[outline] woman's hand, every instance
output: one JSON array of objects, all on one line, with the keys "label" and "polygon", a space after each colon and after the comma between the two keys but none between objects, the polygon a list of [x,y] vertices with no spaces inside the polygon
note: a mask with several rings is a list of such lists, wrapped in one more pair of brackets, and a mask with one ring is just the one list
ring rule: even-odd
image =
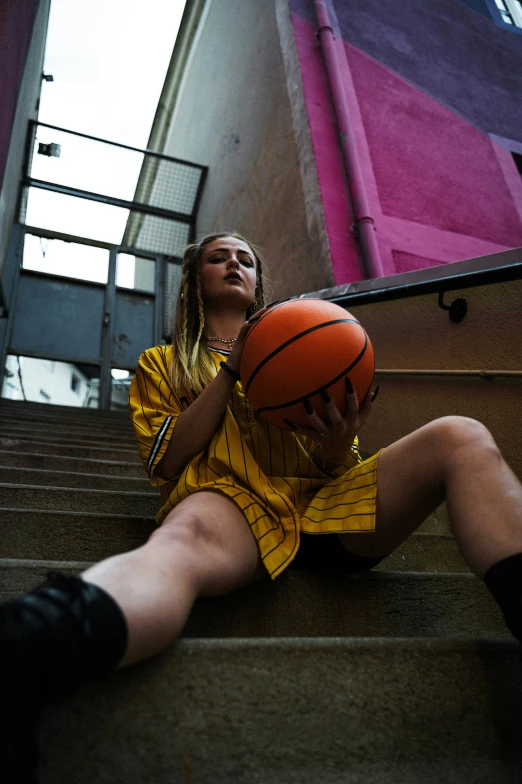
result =
[{"label": "woman's hand", "polygon": [[345,380],[346,392],[346,415],[342,417],[337,406],[325,390],[321,394],[330,422],[324,422],[316,413],[308,401],[304,402],[305,411],[311,426],[310,428],[294,425],[294,431],[312,438],[321,445],[325,459],[332,464],[340,464],[346,460],[350,453],[355,437],[370,415],[373,403],[378,391],[378,386],[374,391],[367,394],[360,408],[358,403],[357,396],[347,376]]},{"label": "woman's hand", "polygon": [[227,365],[235,372],[239,372],[240,363],[244,342],[248,333],[255,323],[266,310],[268,308],[263,308],[252,315],[250,319],[244,323],[239,332],[227,361]]}]

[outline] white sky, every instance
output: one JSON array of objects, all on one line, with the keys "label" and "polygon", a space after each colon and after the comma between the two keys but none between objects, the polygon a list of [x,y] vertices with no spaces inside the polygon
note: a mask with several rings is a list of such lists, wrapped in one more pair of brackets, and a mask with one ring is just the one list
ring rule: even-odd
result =
[{"label": "white sky", "polygon": [[[186,0],[52,0],[44,69],[45,73],[54,75],[54,82],[42,82],[39,121],[145,149]],[[113,147],[87,142],[49,129],[39,128],[38,139],[43,142],[55,142],[62,145],[60,159],[35,155],[32,176],[43,179],[64,178],[68,184],[89,190],[132,199],[141,164],[141,155],[120,152]],[[128,211],[92,202],[35,190],[29,199],[27,224],[115,243],[122,239]],[[105,251],[27,237],[24,267],[100,281],[106,280],[108,255]],[[119,278],[120,285],[133,286],[133,266],[127,257]]]}]

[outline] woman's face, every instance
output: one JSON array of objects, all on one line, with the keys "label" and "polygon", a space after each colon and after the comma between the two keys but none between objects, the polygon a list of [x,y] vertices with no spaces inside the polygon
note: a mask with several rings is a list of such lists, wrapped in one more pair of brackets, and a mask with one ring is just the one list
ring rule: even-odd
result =
[{"label": "woman's face", "polygon": [[246,311],[255,298],[255,292],[257,275],[256,262],[253,252],[245,242],[233,237],[224,237],[213,241],[205,246],[200,262],[201,293],[204,305],[214,307],[221,304],[225,306],[232,307]]}]

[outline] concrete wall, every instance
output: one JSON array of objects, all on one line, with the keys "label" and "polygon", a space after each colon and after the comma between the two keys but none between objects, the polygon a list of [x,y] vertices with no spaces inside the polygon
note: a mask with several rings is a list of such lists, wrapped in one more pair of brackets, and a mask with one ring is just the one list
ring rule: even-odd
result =
[{"label": "concrete wall", "polygon": [[367,330],[375,350],[377,374],[376,381],[381,388],[369,421],[360,434],[361,449],[372,452],[395,441],[437,417],[449,415],[462,415],[478,419],[490,429],[512,469],[522,478],[522,452],[520,448],[520,434],[522,430],[522,380],[436,377],[427,379],[405,376],[400,379],[378,374],[383,369],[522,370],[522,343],[520,334],[522,321],[522,281],[516,281],[451,292],[445,294],[445,303],[449,304],[458,297],[464,297],[468,304],[468,314],[460,324],[451,323],[447,312],[438,307],[436,294],[349,308]]},{"label": "concrete wall", "polygon": [[164,153],[209,166],[209,172],[197,220],[197,236],[217,231],[234,230],[240,231],[264,249],[273,286],[273,298],[288,296],[333,284],[328,248],[321,234],[321,212],[316,199],[314,217],[315,229],[310,228],[305,209],[305,203],[273,2],[268,0],[209,0],[203,13],[181,84]]},{"label": "concrete wall", "polygon": [[50,0],[9,0],[0,4],[0,69],[2,73],[2,86],[0,122],[0,276],[3,272],[15,211],[22,169],[28,120],[37,118],[46,37],[50,5]]},{"label": "concrete wall", "polygon": [[[336,37],[335,42],[352,123],[353,136],[362,170],[386,275],[483,255],[522,245],[522,182],[508,149],[519,150],[522,123],[520,62],[522,55],[522,38],[496,26],[494,22],[455,0],[442,0],[438,3],[392,0],[388,3],[331,0],[327,3]],[[305,99],[314,148],[336,283],[361,280],[360,266],[347,250],[346,233],[351,220],[343,168],[338,161],[338,144],[320,50],[315,36],[316,20],[311,0],[290,0],[296,45],[301,66]]]}]

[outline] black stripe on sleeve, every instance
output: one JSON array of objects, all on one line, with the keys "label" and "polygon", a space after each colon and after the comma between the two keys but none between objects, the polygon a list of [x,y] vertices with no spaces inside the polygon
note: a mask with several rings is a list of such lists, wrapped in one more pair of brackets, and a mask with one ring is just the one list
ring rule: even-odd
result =
[{"label": "black stripe on sleeve", "polygon": [[152,447],[147,465],[147,469],[150,475],[154,461],[163,442],[166,433],[170,424],[174,417],[170,416],[165,419],[165,420],[162,426],[158,432]]}]

